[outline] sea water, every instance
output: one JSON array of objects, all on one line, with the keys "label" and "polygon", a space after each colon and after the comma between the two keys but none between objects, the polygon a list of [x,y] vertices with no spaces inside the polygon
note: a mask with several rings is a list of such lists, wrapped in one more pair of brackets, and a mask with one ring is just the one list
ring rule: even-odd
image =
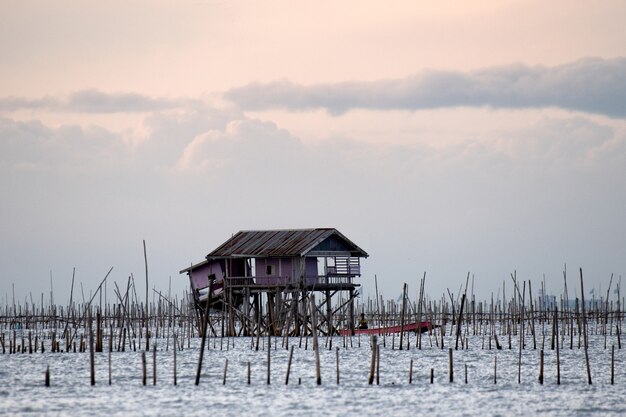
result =
[{"label": "sea water", "polygon": [[[285,384],[289,353],[283,338],[271,338],[269,384],[267,338],[261,339],[259,350],[254,349],[252,338],[208,339],[199,385],[195,385],[200,339],[184,340],[183,349],[176,352],[177,385],[174,385],[174,361],[172,340],[157,339],[156,360],[156,385],[153,384],[154,362],[153,351],[146,352],[147,384],[142,385],[142,353],[138,351],[112,352],[110,356],[111,382],[109,386],[109,352],[95,353],[95,386],[90,385],[89,353],[34,353],[0,354],[0,415],[130,416],[205,416],[358,416],[449,415],[468,416],[612,416],[626,415],[626,382],[625,351],[618,349],[615,336],[609,338],[608,348],[604,350],[604,336],[590,336],[589,357],[593,385],[588,384],[584,350],[575,339],[572,350],[566,337],[560,351],[560,385],[557,385],[556,351],[550,349],[550,339],[546,337],[544,348],[544,385],[539,384],[539,359],[542,340],[537,340],[537,350],[528,334],[520,358],[518,337],[514,336],[509,350],[508,338],[501,337],[502,350],[487,350],[488,343],[478,336],[469,336],[467,348],[455,350],[455,336],[445,337],[443,350],[433,339],[424,334],[421,349],[415,348],[415,335],[410,335],[410,349],[398,350],[399,337],[378,338],[380,357],[378,382],[368,385],[372,353],[368,337],[320,339],[321,386],[316,383],[316,361],[311,339],[290,338],[288,342],[294,349],[288,385]],[[615,384],[611,385],[611,344],[615,344]],[[449,347],[453,348],[453,383],[449,376]],[[44,374],[49,366],[50,387],[44,385]],[[413,363],[412,383],[408,384],[411,359]],[[337,356],[339,364],[339,384],[337,384]],[[226,359],[228,363],[225,384],[224,373]],[[250,366],[250,384],[248,384],[248,362]],[[434,382],[429,381],[432,369]]]}]

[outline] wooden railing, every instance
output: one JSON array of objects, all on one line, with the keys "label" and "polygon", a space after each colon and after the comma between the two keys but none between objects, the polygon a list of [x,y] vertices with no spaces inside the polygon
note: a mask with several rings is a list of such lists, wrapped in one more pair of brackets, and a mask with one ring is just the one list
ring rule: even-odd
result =
[{"label": "wooden railing", "polygon": [[[298,285],[300,280],[289,277],[273,277],[226,277],[228,287],[229,286],[238,286],[238,287],[255,285],[270,285],[279,286]],[[322,275],[320,276],[308,276],[303,278],[302,282],[305,286],[326,285],[351,285],[353,282],[353,276]]]}]

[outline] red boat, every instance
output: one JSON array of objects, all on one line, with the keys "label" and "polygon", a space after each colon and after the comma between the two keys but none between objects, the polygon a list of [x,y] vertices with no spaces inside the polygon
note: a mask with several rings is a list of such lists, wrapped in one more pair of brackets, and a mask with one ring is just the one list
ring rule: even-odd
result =
[{"label": "red boat", "polygon": [[[422,333],[426,332],[430,329],[437,327],[428,321],[423,321],[419,323],[415,322],[406,324],[403,327],[399,325],[393,326],[374,328],[361,329],[357,328],[354,329],[354,334],[376,335],[380,335],[396,333],[400,333],[402,329],[406,332],[417,332],[418,330]],[[351,329],[340,329],[339,334],[343,336],[351,336]]]}]

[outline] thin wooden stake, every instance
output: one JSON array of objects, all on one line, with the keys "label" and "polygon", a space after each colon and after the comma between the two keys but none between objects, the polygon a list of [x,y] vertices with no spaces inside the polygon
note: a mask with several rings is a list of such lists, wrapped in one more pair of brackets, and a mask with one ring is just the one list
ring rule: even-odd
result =
[{"label": "thin wooden stake", "polygon": [[90,364],[90,382],[92,386],[95,385],[95,365],[94,342],[94,338],[92,326],[91,310],[91,306],[88,306],[89,310],[88,318],[89,322],[88,328],[89,334],[89,342]]},{"label": "thin wooden stake", "polygon": [[581,292],[582,310],[583,328],[584,346],[585,358],[587,370],[588,380],[588,384],[591,385],[592,381],[590,367],[588,352],[587,324],[586,320],[585,307],[584,291],[583,282],[583,275],[582,268],[580,268]]},{"label": "thin wooden stake", "polygon": [[290,373],[290,371],[292,360],[294,348],[293,344],[290,349],[290,352],[288,362],[287,370],[286,372],[285,385],[288,385]]},{"label": "thin wooden stake", "polygon": [[377,343],[377,336],[373,335],[371,337],[371,350],[372,348],[371,356],[370,371],[368,383],[370,385],[374,384],[373,383],[374,378],[375,374],[376,357]]},{"label": "thin wooden stake", "polygon": [[175,333],[173,336],[174,341],[173,346],[173,385],[177,386],[177,351],[178,349],[177,336]]},{"label": "thin wooden stake", "polygon": [[376,385],[379,385],[380,381],[380,377],[379,379],[380,373],[380,351],[377,347],[376,352]]},{"label": "thin wooden stake", "polygon": [[142,351],[142,385],[145,386],[146,386],[147,378],[147,373],[146,358],[145,351]]},{"label": "thin wooden stake", "polygon": [[271,385],[271,332],[268,331],[267,346],[267,385]]},{"label": "thin wooden stake", "polygon": [[611,385],[614,385],[614,359],[615,349],[615,345],[612,345],[611,354]]},{"label": "thin wooden stake", "polygon": [[321,385],[322,381],[321,379],[320,358],[318,339],[317,330],[317,310],[314,293],[310,295],[311,310],[312,325],[313,337],[313,345],[315,353],[316,367],[316,381],[317,385]]},{"label": "thin wooden stake", "polygon": [[213,280],[210,280],[209,284],[209,288],[208,299],[205,309],[203,317],[202,326],[202,335],[201,344],[198,363],[196,376],[195,385],[199,385],[201,373],[204,351],[206,341],[208,326],[208,321],[209,311],[211,303],[213,283]]},{"label": "thin wooden stake", "polygon": [[497,384],[497,357],[494,356],[494,384]]},{"label": "thin wooden stake", "polygon": [[542,384],[543,384],[544,378],[544,351],[542,350],[540,350],[540,361],[539,378],[539,383]]},{"label": "thin wooden stake", "polygon": [[336,351],[336,382],[339,386],[340,381],[340,377],[339,358],[339,349],[337,346]]},{"label": "thin wooden stake", "polygon": [[453,366],[453,349],[451,348],[449,348],[449,382],[452,383],[454,379]]}]

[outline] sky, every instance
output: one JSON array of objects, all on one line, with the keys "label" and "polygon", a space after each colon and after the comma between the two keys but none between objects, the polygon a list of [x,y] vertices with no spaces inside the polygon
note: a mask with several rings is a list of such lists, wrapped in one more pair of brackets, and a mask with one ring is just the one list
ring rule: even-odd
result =
[{"label": "sky", "polygon": [[189,282],[179,271],[196,262],[239,230],[335,227],[371,255],[362,264],[362,297],[373,297],[375,280],[383,296],[396,299],[406,281],[413,299],[425,273],[426,293],[433,298],[460,291],[469,273],[478,299],[498,297],[504,284],[510,294],[513,273],[521,282],[531,280],[535,296],[543,281],[549,293],[562,294],[565,269],[570,293],[579,291],[580,268],[585,276],[585,292],[606,293],[613,274],[613,289],[626,269],[626,2],[609,0],[600,2],[512,0],[484,1],[304,2],[282,1],[57,1],[1,0],[0,13],[0,306],[49,297],[51,289],[56,303],[67,303],[74,275],[74,299],[89,298],[112,267],[106,286],[122,285],[132,274],[139,294],[145,294],[144,240],[150,289],[182,295]]}]

